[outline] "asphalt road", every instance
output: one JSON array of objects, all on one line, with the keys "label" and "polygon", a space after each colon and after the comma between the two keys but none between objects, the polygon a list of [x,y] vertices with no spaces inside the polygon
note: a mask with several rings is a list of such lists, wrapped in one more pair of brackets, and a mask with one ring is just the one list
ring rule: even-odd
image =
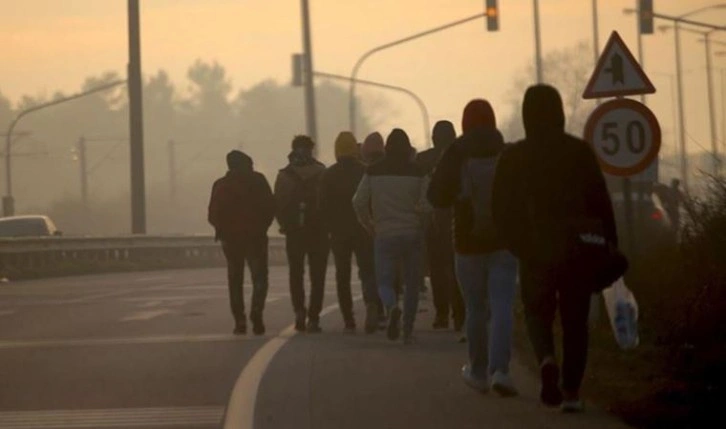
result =
[{"label": "asphalt road", "polygon": [[[232,336],[233,321],[229,312],[224,271],[219,269],[110,274],[0,284],[0,428],[200,428],[237,427],[246,429],[323,428],[614,428],[623,427],[607,415],[591,408],[584,415],[572,416],[541,408],[537,403],[535,378],[515,362],[513,373],[523,395],[509,400],[475,393],[464,386],[457,373],[465,358],[465,347],[456,342],[456,333],[430,331],[432,314],[428,300],[422,301],[416,343],[408,346],[387,341],[383,335],[344,334],[342,320],[334,305],[336,301],[331,277],[328,284],[325,302],[328,314],[322,319],[323,335],[296,335],[290,328],[292,313],[288,292],[286,267],[273,267],[270,276],[270,289],[265,316],[267,336]],[[362,303],[357,301],[357,314],[363,315]]]}]

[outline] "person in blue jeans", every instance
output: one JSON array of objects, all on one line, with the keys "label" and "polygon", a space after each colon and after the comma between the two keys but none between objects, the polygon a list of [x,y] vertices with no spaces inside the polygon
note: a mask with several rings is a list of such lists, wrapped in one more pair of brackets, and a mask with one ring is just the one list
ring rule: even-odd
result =
[{"label": "person in blue jeans", "polygon": [[492,214],[491,193],[498,156],[505,146],[502,135],[496,128],[495,116],[490,104],[481,98],[468,103],[464,110],[462,122],[463,134],[446,150],[434,171],[428,191],[429,202],[436,208],[454,207],[454,240],[456,273],[466,307],[466,317],[465,328],[468,346],[469,363],[462,368],[462,377],[468,386],[485,393],[491,388],[503,396],[516,396],[517,391],[510,375],[509,364],[511,355],[513,322],[513,305],[518,261],[506,250],[495,229]]},{"label": "person in blue jeans", "polygon": [[[412,146],[406,132],[395,128],[387,138],[384,159],[368,167],[353,198],[353,205],[360,222],[374,237],[375,269],[380,298],[388,311],[387,337],[391,340],[398,339],[401,331],[400,320],[403,315],[403,343],[411,343],[418,305],[419,293],[423,286],[424,244],[424,216],[431,210],[426,201],[427,178],[424,170],[414,163],[411,157]],[[395,290],[396,278],[401,269],[404,283],[404,304],[403,313],[399,307],[397,294]]]}]

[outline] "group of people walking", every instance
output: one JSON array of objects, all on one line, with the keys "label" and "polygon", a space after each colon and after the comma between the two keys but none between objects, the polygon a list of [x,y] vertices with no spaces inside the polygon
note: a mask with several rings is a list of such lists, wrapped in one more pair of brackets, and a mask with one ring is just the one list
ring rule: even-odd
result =
[{"label": "group of people walking", "polygon": [[[375,333],[383,322],[388,339],[411,343],[427,266],[431,280],[436,311],[433,328],[447,329],[451,318],[455,330],[464,329],[469,358],[461,373],[466,384],[481,393],[491,389],[506,397],[518,394],[510,372],[514,301],[519,280],[529,336],[541,369],[541,401],[548,406],[561,406],[564,411],[581,411],[580,386],[586,365],[590,295],[596,289],[592,275],[574,264],[572,238],[583,221],[596,224],[604,242],[618,246],[611,201],[595,156],[586,142],[565,133],[565,118],[560,94],[548,85],[535,85],[526,90],[522,110],[526,138],[508,145],[497,128],[495,112],[488,101],[476,98],[465,106],[461,122],[462,132],[458,138],[453,123],[440,120],[433,129],[433,149],[417,154],[405,132],[394,128],[385,139],[378,133],[370,134],[361,145],[350,132],[340,132],[335,143],[336,163],[327,168],[313,157],[315,143],[307,136],[294,137],[288,165],[278,173],[273,192],[264,177],[253,169],[252,159],[238,150],[227,154],[228,174],[214,183],[208,215],[227,257],[231,307],[236,322],[234,333],[245,334],[247,327],[242,287],[244,262],[248,261],[253,287],[250,320],[257,335],[265,332],[262,316],[267,290],[267,231],[276,217],[286,241],[291,293],[296,331],[319,332],[328,254],[332,251],[335,260],[337,293],[346,331],[357,330],[351,290],[351,259],[355,256],[365,304],[365,332]],[[558,307],[563,331],[562,377],[555,351],[553,325]],[[305,299],[304,276],[307,255],[311,285],[308,305]]]}]

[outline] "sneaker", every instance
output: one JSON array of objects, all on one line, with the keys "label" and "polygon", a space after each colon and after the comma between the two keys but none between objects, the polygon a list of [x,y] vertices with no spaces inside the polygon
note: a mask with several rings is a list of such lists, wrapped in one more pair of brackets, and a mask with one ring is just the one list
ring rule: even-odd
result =
[{"label": "sneaker", "polygon": [[295,326],[295,330],[299,332],[304,332],[306,329],[305,319],[306,319],[304,310],[296,313]]},{"label": "sneaker", "polygon": [[234,336],[235,335],[244,335],[247,333],[247,329],[246,322],[242,321],[241,322],[237,322],[233,331]]},{"label": "sneaker", "polygon": [[262,317],[261,315],[251,315],[250,320],[252,322],[253,328],[253,333],[256,335],[264,335],[265,333],[265,326],[263,322]]},{"label": "sneaker", "polygon": [[433,329],[436,330],[444,329],[448,329],[449,325],[448,321],[448,317],[442,317],[437,315],[433,323]]},{"label": "sneaker", "polygon": [[400,334],[400,329],[399,325],[402,312],[398,307],[394,307],[390,312],[389,317],[387,329],[387,335],[388,339],[394,341],[398,339]]},{"label": "sneaker", "polygon": [[355,333],[357,328],[356,324],[354,320],[347,320],[349,321],[345,321],[345,325],[344,330],[346,333]]},{"label": "sneaker", "polygon": [[492,376],[491,383],[491,388],[501,396],[504,397],[508,397],[517,396],[518,392],[509,374],[501,371],[495,371]]},{"label": "sneaker", "polygon": [[540,369],[541,377],[541,384],[540,398],[543,404],[549,407],[556,407],[561,405],[563,401],[563,396],[559,386],[559,369],[556,363],[550,359],[546,359],[542,364]]},{"label": "sneaker", "polygon": [[368,304],[366,307],[365,332],[368,334],[374,333],[378,328],[378,307],[374,304]]},{"label": "sneaker", "polygon": [[322,332],[322,330],[319,324],[319,320],[309,319],[311,320],[308,320],[307,328],[307,332],[310,333],[318,333]]},{"label": "sneaker", "polygon": [[487,393],[489,390],[489,384],[487,379],[480,379],[474,376],[471,370],[471,366],[467,364],[462,367],[461,375],[466,385],[475,390],[481,393]]}]

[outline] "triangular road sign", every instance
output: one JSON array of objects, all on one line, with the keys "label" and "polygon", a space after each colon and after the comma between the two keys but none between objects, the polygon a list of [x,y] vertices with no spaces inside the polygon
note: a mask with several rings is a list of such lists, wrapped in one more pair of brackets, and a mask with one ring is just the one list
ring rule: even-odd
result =
[{"label": "triangular road sign", "polygon": [[620,96],[655,93],[655,88],[617,32],[613,31],[600,57],[588,84],[583,94],[583,98],[587,99]]}]

